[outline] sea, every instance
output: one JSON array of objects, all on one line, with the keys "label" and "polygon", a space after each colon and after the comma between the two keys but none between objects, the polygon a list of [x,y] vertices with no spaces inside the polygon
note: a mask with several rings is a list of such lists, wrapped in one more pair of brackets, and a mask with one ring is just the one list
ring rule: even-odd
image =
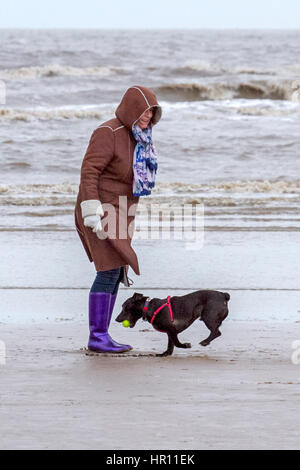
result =
[{"label": "sea", "polygon": [[127,88],[133,85],[144,85],[154,90],[163,110],[162,120],[152,131],[158,157],[157,185],[152,196],[174,204],[191,201],[204,203],[209,213],[220,210],[227,218],[216,223],[236,224],[236,214],[243,226],[262,224],[272,227],[299,227],[300,175],[300,31],[260,30],[30,30],[1,29],[0,34],[0,77],[3,93],[0,108],[0,229],[24,227],[31,229],[55,228],[60,229],[73,226],[71,214],[79,182],[81,163],[92,131],[104,121],[113,117],[116,108]]}]

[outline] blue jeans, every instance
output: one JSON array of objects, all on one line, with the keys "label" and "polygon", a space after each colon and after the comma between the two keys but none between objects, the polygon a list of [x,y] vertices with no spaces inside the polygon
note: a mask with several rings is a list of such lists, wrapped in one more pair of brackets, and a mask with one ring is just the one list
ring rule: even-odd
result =
[{"label": "blue jeans", "polygon": [[123,267],[117,268],[105,271],[97,271],[96,277],[92,286],[89,292],[105,292],[110,293],[114,295],[118,293],[119,284],[122,278],[123,274]]}]

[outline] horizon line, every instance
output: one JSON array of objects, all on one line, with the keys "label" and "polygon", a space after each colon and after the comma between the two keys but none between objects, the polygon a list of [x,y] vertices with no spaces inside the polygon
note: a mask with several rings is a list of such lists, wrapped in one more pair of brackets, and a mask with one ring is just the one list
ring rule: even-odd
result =
[{"label": "horizon line", "polygon": [[47,27],[27,26],[0,26],[0,30],[95,30],[116,31],[114,30],[123,31],[138,31],[177,30],[188,30],[190,31],[207,30],[256,30],[260,31],[263,30],[292,31],[299,31],[300,27],[275,27],[271,26],[259,27],[242,27],[236,26],[212,27],[149,27],[145,28],[137,27],[101,27],[71,26],[51,26]]}]

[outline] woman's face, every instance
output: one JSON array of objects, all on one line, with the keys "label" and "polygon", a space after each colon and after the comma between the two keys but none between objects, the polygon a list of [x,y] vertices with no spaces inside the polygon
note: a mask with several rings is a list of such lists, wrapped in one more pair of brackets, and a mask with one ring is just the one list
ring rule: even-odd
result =
[{"label": "woman's face", "polygon": [[153,115],[153,109],[151,108],[147,110],[146,110],[142,115],[137,123],[138,126],[142,129],[146,129],[148,126],[151,119]]}]

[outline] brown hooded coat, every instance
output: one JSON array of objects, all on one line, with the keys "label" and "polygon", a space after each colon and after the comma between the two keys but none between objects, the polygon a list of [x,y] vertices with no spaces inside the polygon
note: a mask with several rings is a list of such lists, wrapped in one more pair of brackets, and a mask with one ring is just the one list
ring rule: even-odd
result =
[{"label": "brown hooded coat", "polygon": [[[80,184],[75,209],[75,221],[76,229],[90,261],[94,262],[96,271],[104,271],[123,266],[130,265],[136,274],[140,274],[138,260],[135,252],[130,245],[133,233],[135,211],[140,197],[133,196],[133,155],[136,143],[132,133],[132,127],[147,109],[154,107],[152,121],[153,126],[158,122],[161,116],[161,109],[157,102],[155,94],[148,88],[139,86],[133,86],[126,91],[116,111],[116,117],[100,125],[92,134],[82,163]],[[98,200],[102,204],[109,203],[113,205],[116,211],[116,236],[99,239],[90,227],[84,227],[83,217],[96,214],[95,205],[99,204]],[[109,220],[106,211],[102,219],[104,232],[109,232]],[[120,236],[119,231],[119,226],[127,225],[133,229]],[[119,195],[127,197],[127,209],[123,204],[119,205]],[[84,200],[89,209],[84,214],[81,204]],[[105,228],[104,218],[108,221]]]}]

